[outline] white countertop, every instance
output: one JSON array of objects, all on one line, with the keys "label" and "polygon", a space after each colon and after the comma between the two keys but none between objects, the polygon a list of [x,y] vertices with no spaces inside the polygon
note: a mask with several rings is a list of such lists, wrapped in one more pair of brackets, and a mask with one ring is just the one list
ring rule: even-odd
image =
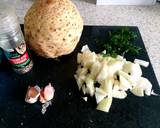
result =
[{"label": "white countertop", "polygon": [[[138,26],[140,30],[143,39],[150,58],[152,64],[158,80],[160,84],[160,4],[157,4],[153,6],[96,6],[95,4],[95,0],[72,0],[77,6],[84,20],[85,25],[116,25],[127,26],[125,25],[132,26]],[[23,19],[25,14],[27,10],[31,5],[33,1],[34,0],[1,0],[12,4],[16,7],[20,22],[21,23],[23,23]]]}]

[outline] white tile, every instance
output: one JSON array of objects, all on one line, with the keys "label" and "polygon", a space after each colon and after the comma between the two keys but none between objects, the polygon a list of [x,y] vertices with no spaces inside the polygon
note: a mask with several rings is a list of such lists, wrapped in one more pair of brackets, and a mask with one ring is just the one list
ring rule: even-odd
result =
[{"label": "white tile", "polygon": [[97,5],[151,5],[155,4],[156,0],[97,0]]}]

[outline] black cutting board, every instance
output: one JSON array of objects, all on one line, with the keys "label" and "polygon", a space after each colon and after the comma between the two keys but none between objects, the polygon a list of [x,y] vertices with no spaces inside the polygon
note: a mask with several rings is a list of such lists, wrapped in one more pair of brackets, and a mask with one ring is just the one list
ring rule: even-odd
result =
[{"label": "black cutting board", "polygon": [[[84,44],[88,44],[91,49],[97,52],[101,50],[98,44],[95,43],[95,38],[98,37],[105,38],[107,31],[114,31],[122,27],[102,26],[85,26],[81,39],[77,47],[73,53],[69,55],[59,58],[59,60],[47,59],[37,56],[32,52],[32,55],[34,63],[34,67],[32,71],[25,75],[18,75],[12,71],[10,66],[4,59],[0,67],[0,128],[17,128],[21,127],[28,128],[32,127],[41,128],[160,128],[160,97],[153,96],[140,98],[133,95],[129,93],[128,97],[123,100],[118,100],[114,99],[109,113],[102,112],[95,109],[96,104],[94,99],[89,99],[89,102],[86,103],[82,98],[77,86],[74,76],[77,66],[76,61],[76,57],[81,48]],[[54,86],[56,91],[52,106],[49,107],[45,115],[41,115],[41,105],[42,104],[38,103],[31,105],[24,102],[24,99],[27,88],[30,85],[35,85],[44,86],[49,83],[50,81]],[[156,93],[160,93],[160,89],[151,64],[147,69],[142,68],[143,70],[144,76],[148,78],[152,82],[154,91],[155,90]],[[148,56],[138,29],[137,27],[130,27],[131,30],[138,33],[138,39],[134,43],[142,48],[141,54],[137,58],[146,60],[150,62],[149,58]],[[133,60],[135,57],[127,56],[128,60]]]}]

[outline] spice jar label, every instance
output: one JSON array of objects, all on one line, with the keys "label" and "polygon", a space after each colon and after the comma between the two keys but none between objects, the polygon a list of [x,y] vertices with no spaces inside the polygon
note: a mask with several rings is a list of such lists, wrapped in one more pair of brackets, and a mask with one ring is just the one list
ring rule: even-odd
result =
[{"label": "spice jar label", "polygon": [[26,45],[25,43],[21,43],[17,48],[13,49],[7,49],[5,50],[5,54],[10,63],[12,64],[13,68],[22,68],[26,66],[30,63],[31,60],[26,49]]},{"label": "spice jar label", "polygon": [[29,56],[27,52],[26,53],[18,58],[10,58],[9,60],[11,64],[21,64],[25,62],[29,59]]}]

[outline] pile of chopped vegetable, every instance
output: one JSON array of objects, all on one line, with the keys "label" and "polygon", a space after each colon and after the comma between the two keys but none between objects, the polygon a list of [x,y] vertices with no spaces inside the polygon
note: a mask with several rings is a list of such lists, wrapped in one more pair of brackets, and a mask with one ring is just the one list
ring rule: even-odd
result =
[{"label": "pile of chopped vegetable", "polygon": [[[148,67],[149,63],[145,61],[137,59],[136,58],[134,62],[127,61],[124,57],[118,55],[116,58],[110,57],[104,57],[100,54],[96,54],[95,52],[91,52],[88,47],[87,45],[83,47],[81,51],[83,53],[78,53],[77,58],[78,67],[75,76],[75,78],[77,82],[79,90],[83,90],[81,91],[85,94],[89,94],[91,97],[95,96],[97,104],[97,109],[102,111],[109,112],[109,110],[111,106],[113,98],[122,99],[126,98],[127,96],[127,91],[129,91],[135,95],[138,96],[142,97],[146,95],[150,97],[152,90],[152,85],[148,79],[143,77],[142,76],[142,71],[140,65],[145,66],[143,67]],[[87,100],[86,98],[83,99]]]}]

